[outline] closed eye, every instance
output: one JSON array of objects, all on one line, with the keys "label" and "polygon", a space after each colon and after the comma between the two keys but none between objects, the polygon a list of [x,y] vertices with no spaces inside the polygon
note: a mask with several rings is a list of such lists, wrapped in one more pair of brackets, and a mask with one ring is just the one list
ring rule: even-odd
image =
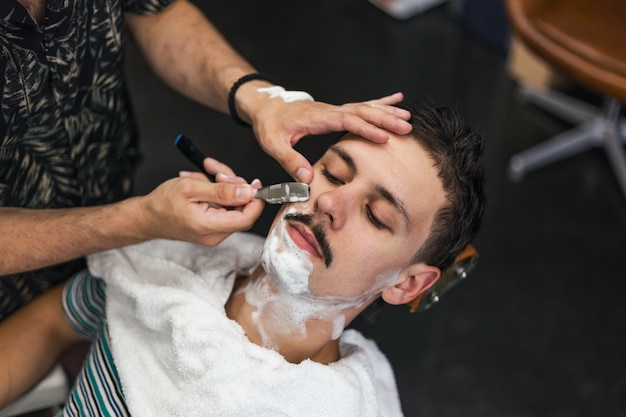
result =
[{"label": "closed eye", "polygon": [[[379,220],[375,215],[369,205],[366,205],[365,209],[368,219],[373,226],[380,230],[392,230],[388,226]],[[341,180],[328,171],[328,169],[324,167],[321,171],[322,175],[331,183],[337,185],[343,185],[346,183]]]},{"label": "closed eye", "polygon": [[323,168],[321,171],[323,176],[330,182],[333,184],[340,185],[346,184],[345,183],[330,173],[327,169],[328,168]]},{"label": "closed eye", "polygon": [[374,214],[369,205],[367,205],[365,209],[369,220],[377,229],[384,230],[391,230],[391,229],[377,218]]}]

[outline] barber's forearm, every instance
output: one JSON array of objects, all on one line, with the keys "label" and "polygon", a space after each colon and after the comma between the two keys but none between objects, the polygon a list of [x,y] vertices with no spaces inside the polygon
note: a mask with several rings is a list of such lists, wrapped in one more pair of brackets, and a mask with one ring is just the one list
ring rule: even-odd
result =
[{"label": "barber's forearm", "polygon": [[4,253],[0,257],[0,276],[41,268],[84,256],[91,253],[139,242],[148,238],[146,231],[142,229],[141,217],[137,199],[130,199],[119,203],[104,206],[80,208],[39,210],[5,207],[0,208],[0,247]]},{"label": "barber's forearm", "polygon": [[[202,176],[189,175],[170,179],[160,185],[147,195],[127,199],[117,203],[94,207],[43,210],[12,208],[0,208],[0,248],[3,252],[0,258],[0,280],[2,275],[39,268],[55,264],[96,252],[137,243],[156,238],[182,240],[214,247],[233,232],[249,230],[263,210],[263,200],[253,199],[253,187],[247,184],[225,183],[212,183]],[[241,210],[228,210],[223,207],[239,207]]]},{"label": "barber's forearm", "polygon": [[154,16],[140,16],[128,14],[125,17],[129,31],[152,68],[170,86],[183,94],[205,105],[222,112],[227,112],[227,102],[228,92],[233,83],[242,76],[256,71],[242,56],[238,54],[196,6],[185,0],[179,0],[167,10]]}]

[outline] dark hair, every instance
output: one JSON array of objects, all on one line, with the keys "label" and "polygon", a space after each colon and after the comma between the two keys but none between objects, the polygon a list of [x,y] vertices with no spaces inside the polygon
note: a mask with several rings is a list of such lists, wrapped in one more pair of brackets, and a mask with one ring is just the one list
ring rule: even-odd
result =
[{"label": "dark hair", "polygon": [[452,264],[457,255],[472,241],[479,230],[485,206],[484,187],[484,174],[480,159],[483,151],[483,140],[480,135],[464,125],[455,111],[442,107],[437,108],[423,103],[398,103],[397,107],[408,110],[412,116],[409,122],[414,126],[410,136],[414,137],[433,159],[447,196],[447,203],[437,212],[428,237],[414,257],[414,262],[418,263],[423,262],[443,270]]}]

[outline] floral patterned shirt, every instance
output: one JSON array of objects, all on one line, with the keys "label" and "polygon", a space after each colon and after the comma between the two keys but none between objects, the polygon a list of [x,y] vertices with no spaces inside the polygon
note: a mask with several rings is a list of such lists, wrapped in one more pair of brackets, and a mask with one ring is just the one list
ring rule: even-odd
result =
[{"label": "floral patterned shirt", "polygon": [[[154,14],[167,8],[174,0],[45,0],[45,20],[39,25],[17,0],[0,0],[0,11],[0,90],[2,94],[0,106],[0,205],[33,208],[56,208],[105,204],[127,197],[131,192],[134,168],[139,159],[137,131],[125,84],[124,61],[125,38],[123,13]],[[84,261],[80,260],[51,268],[0,278],[0,320],[32,297],[84,267]]]}]

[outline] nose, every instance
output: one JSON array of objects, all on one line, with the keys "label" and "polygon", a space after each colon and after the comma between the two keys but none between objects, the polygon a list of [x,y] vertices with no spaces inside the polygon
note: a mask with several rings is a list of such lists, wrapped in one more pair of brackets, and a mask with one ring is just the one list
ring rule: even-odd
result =
[{"label": "nose", "polygon": [[344,225],[348,218],[349,208],[353,205],[354,197],[350,196],[345,186],[341,186],[327,191],[320,193],[315,201],[315,210],[317,214],[322,216],[327,220],[329,228],[335,230],[340,229]]}]

